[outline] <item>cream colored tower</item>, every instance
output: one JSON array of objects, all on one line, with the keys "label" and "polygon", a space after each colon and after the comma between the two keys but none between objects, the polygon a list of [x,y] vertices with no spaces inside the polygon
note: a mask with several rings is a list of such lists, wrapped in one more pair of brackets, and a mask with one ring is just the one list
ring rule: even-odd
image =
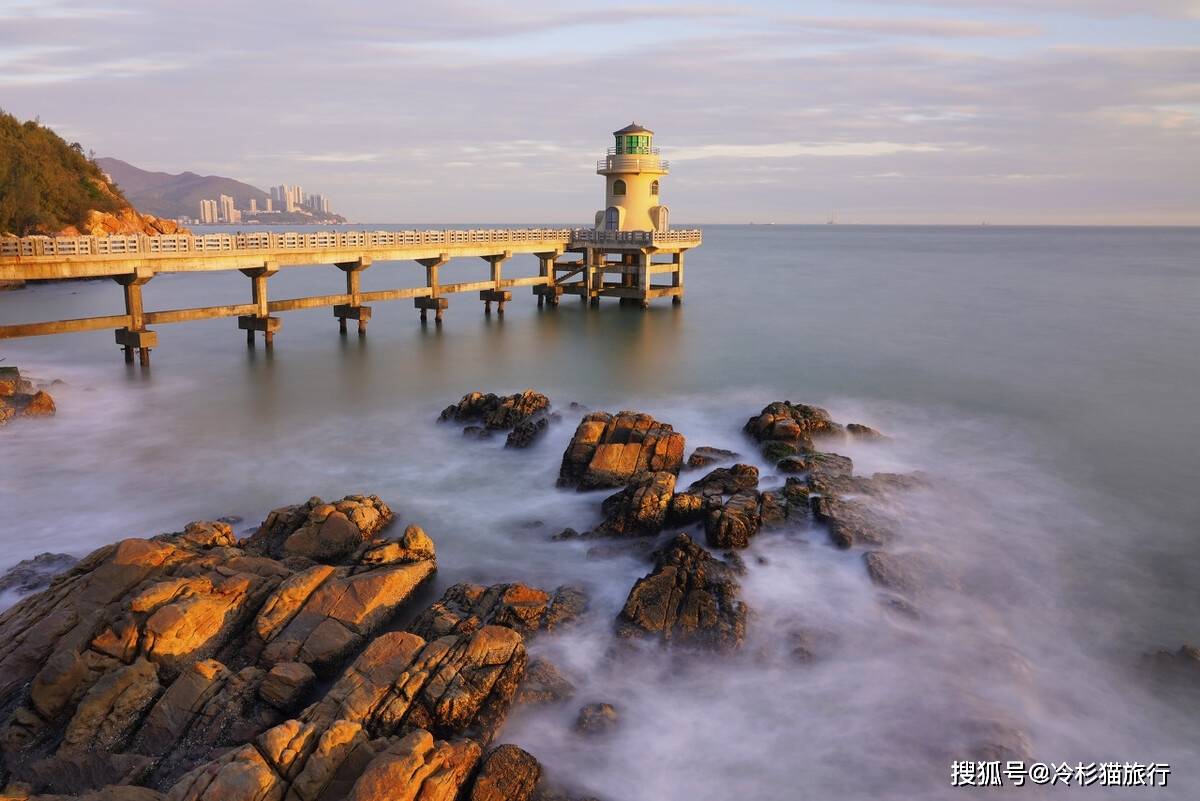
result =
[{"label": "cream colored tower", "polygon": [[665,231],[668,227],[668,208],[660,203],[662,177],[668,173],[668,163],[660,158],[658,148],[653,146],[653,132],[635,122],[626,127],[614,132],[615,146],[610,148],[605,159],[597,163],[597,173],[606,177],[605,208],[596,213],[595,224],[597,229],[615,231]]}]

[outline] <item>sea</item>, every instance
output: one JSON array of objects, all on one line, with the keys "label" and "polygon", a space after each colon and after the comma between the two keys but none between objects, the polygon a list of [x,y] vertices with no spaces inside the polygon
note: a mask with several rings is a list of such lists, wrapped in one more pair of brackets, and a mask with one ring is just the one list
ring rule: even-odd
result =
[{"label": "sea", "polygon": [[[1019,732],[1046,769],[1119,763],[1170,765],[1167,788],[1024,784],[1014,798],[1200,798],[1200,709],[1195,688],[1157,683],[1143,655],[1200,641],[1200,228],[712,225],[687,259],[684,304],[591,308],[572,297],[544,310],[521,288],[502,316],[486,316],[474,295],[452,295],[443,326],[421,325],[411,302],[376,303],[367,336],[340,335],[329,308],[287,313],[272,350],[248,347],[233,319],[160,326],[150,371],[125,365],[109,331],[4,341],[0,359],[54,385],[58,416],[0,430],[0,569],[46,550],[81,555],[115,539],[181,530],[188,521],[233,516],[247,532],[274,507],[355,493],[377,493],[396,509],[399,526],[418,522],[437,543],[440,569],[431,598],[456,581],[582,585],[591,599],[580,622],[531,641],[530,652],[554,661],[578,689],[571,703],[515,710],[499,736],[537,755],[554,781],[605,801],[715,801],[771,799],[955,799],[972,793],[951,775],[980,731]],[[743,555],[742,596],[751,610],[746,643],[736,655],[697,654],[650,644],[614,649],[612,624],[633,583],[650,570],[644,551],[553,538],[562,529],[594,526],[604,494],[556,488],[560,458],[584,408],[647,411],[686,435],[688,445],[729,448],[760,468],[766,488],[783,482],[741,431],[745,421],[773,400],[823,405],[837,421],[866,423],[889,435],[886,442],[837,445],[861,473],[922,471],[927,485],[897,500],[897,548],[936,556],[955,580],[921,594],[914,615],[900,614],[868,576],[861,551],[835,549],[822,529],[801,524],[760,533]],[[439,411],[469,391],[515,392],[526,387],[547,393],[562,418],[528,451],[461,436],[461,426],[437,424]],[[122,313],[121,288],[109,281],[84,281],[0,293],[0,322],[10,323]],[[250,282],[235,273],[159,275],[144,287],[147,310],[249,302]],[[341,292],[343,275],[330,265],[284,269],[269,281],[274,298]],[[377,262],[363,274],[363,290],[419,285],[424,271],[416,262]],[[609,736],[586,739],[571,730],[581,704],[612,702],[620,721]],[[463,258],[443,267],[443,281],[481,280],[488,264]],[[513,257],[505,276],[536,275],[533,257]]]}]

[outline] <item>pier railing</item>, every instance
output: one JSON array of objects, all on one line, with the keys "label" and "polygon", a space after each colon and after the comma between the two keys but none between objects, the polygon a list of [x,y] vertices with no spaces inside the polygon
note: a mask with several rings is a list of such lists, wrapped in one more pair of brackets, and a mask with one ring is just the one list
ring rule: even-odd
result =
[{"label": "pier railing", "polygon": [[450,246],[480,244],[517,244],[529,242],[561,241],[565,245],[571,241],[572,229],[488,229],[484,230],[445,230],[350,232],[271,232],[158,235],[126,235],[59,237],[37,236],[0,238],[0,257],[71,256],[95,256],[150,254],[306,250],[342,250],[360,248],[390,248],[410,246]]},{"label": "pier railing", "polygon": [[200,254],[337,250],[405,247],[409,246],[518,245],[525,243],[561,242],[565,246],[576,243],[648,246],[675,244],[700,245],[700,230],[673,229],[653,232],[582,229],[519,229],[322,232],[270,232],[157,235],[124,235],[61,237],[37,236],[0,238],[0,258],[116,256],[147,254]]}]

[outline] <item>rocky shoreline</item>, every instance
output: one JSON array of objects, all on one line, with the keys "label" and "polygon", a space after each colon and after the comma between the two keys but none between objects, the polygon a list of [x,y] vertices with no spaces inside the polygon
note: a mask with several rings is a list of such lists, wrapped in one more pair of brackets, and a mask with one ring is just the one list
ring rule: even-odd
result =
[{"label": "rocky shoreline", "polygon": [[22,376],[18,368],[0,365],[0,427],[17,418],[29,418],[53,416],[56,412],[56,407],[52,397],[41,382],[36,383]]},{"label": "rocky shoreline", "polygon": [[[562,737],[601,737],[621,724],[621,698],[575,701],[573,685],[551,661],[526,653],[530,639],[574,625],[591,613],[586,592],[577,586],[538,588],[519,583],[455,584],[429,605],[421,592],[438,569],[437,546],[415,522],[401,528],[392,506],[374,495],[352,495],[328,503],[319,498],[277,509],[241,540],[226,522],[194,522],[179,532],[124,540],[97,550],[0,615],[0,782],[6,798],[76,798],[142,801],[369,801],[398,798],[426,801],[585,801],[517,743],[499,743],[509,711],[524,705],[558,704],[577,711]],[[747,441],[786,479],[779,489],[761,489],[759,469],[732,452],[703,446],[692,450],[672,425],[634,411],[584,413],[562,457],[557,484],[577,490],[606,489],[596,524],[554,535],[635,546],[648,559],[645,575],[635,581],[611,626],[613,660],[635,642],[724,660],[742,648],[755,613],[741,596],[742,550],[768,528],[817,526],[838,549],[856,549],[886,608],[916,620],[926,591],[955,586],[955,576],[933,556],[899,547],[886,500],[927,485],[921,475],[856,475],[850,458],[822,449],[845,441],[880,442],[884,435],[861,424],[840,425],[819,407],[782,401],[769,404],[744,424]],[[505,432],[509,447],[528,447],[559,417],[547,396],[528,390],[508,396],[472,392],[442,412],[441,420],[466,424],[469,437]],[[1029,758],[1029,737],[1009,721],[981,715],[960,746],[980,758]],[[9,583],[12,589],[33,590],[42,572],[65,566],[48,555]],[[1156,657],[1173,668],[1196,659],[1186,650]],[[809,658],[802,633],[794,632],[796,665]]]}]

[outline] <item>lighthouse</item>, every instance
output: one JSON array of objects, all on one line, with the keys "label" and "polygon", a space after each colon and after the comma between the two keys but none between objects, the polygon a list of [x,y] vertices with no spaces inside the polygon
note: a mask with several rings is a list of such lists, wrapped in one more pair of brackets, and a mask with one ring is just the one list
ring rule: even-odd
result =
[{"label": "lighthouse", "polygon": [[665,232],[668,228],[668,208],[661,203],[662,180],[668,173],[668,163],[660,158],[659,149],[653,145],[654,132],[635,122],[614,132],[615,143],[608,151],[606,158],[597,163],[597,173],[605,177],[605,207],[595,215],[595,225],[598,230],[617,231]]}]

